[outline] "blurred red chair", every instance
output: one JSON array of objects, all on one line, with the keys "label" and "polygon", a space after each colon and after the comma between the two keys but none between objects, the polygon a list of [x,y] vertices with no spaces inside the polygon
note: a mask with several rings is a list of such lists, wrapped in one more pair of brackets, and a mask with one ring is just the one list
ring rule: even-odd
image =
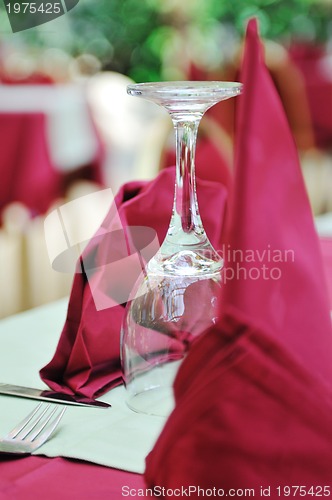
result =
[{"label": "blurred red chair", "polygon": [[322,46],[310,44],[293,44],[290,48],[290,57],[302,75],[304,80],[305,87],[313,123],[313,127],[317,146],[323,149],[331,149],[332,143],[332,116],[331,112],[332,106],[332,61],[331,56],[326,55],[325,50]]},{"label": "blurred red chair", "polygon": [[[307,96],[304,78],[301,72],[290,56],[287,50],[276,42],[265,41],[265,56],[266,64],[280,96],[297,146],[300,151],[305,151],[316,146],[311,113]],[[242,54],[240,47],[237,58],[235,58],[233,63],[221,68],[208,72],[198,68],[193,63],[190,67],[188,78],[190,80],[223,80],[236,81],[240,78],[239,73],[239,67]],[[225,130],[232,137],[234,133],[235,108],[237,105],[237,99],[230,99],[213,106],[206,114],[215,119]]]}]

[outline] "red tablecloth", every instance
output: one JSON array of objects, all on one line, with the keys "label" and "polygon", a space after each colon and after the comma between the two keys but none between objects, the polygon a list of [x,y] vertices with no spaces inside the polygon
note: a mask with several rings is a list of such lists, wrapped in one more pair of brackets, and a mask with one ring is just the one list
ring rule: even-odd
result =
[{"label": "red tablecloth", "polygon": [[0,458],[0,500],[37,500],[41,499],[54,500],[115,500],[130,496],[127,492],[132,489],[136,490],[144,488],[144,481],[141,475],[100,466],[93,464],[60,458],[51,459],[44,457],[31,456],[27,458],[13,458],[4,460]]}]

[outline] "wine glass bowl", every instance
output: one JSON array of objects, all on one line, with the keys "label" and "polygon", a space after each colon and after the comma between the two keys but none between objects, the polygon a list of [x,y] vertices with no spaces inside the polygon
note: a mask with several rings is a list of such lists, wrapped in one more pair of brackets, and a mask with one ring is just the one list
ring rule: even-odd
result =
[{"label": "wine glass bowl", "polygon": [[127,404],[134,411],[158,415],[167,415],[173,407],[172,385],[179,366],[186,355],[193,341],[217,321],[218,309],[217,305],[220,292],[223,260],[208,239],[200,216],[196,192],[195,169],[195,151],[198,126],[205,111],[217,102],[241,94],[242,84],[235,82],[159,82],[128,85],[128,94],[150,100],[166,108],[172,118],[176,139],[176,171],[174,201],[169,228],[165,238],[156,254],[150,259],[136,285],[127,304],[121,334],[121,357],[123,376],[128,395]]},{"label": "wine glass bowl", "polygon": [[160,275],[149,273],[143,279],[139,280],[133,294],[133,299],[128,302],[122,329],[122,361],[124,378],[128,394],[127,404],[133,410],[145,413],[164,416],[173,408],[172,385],[179,366],[195,338],[216,322],[218,309],[217,305],[220,288],[220,272],[208,275]]}]

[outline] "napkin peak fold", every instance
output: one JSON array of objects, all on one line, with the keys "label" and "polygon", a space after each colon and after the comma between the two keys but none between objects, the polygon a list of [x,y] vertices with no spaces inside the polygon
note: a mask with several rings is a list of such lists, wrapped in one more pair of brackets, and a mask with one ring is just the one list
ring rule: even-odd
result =
[{"label": "napkin peak fold", "polygon": [[[331,484],[332,442],[331,417],[332,408],[331,383],[331,324],[319,246],[293,140],[278,96],[264,62],[256,21],[252,20],[248,23],[241,77],[245,90],[239,100],[237,120],[234,186],[228,208],[224,283],[218,323],[195,342],[181,366],[174,383],[175,407],[146,462],[145,479],[150,488],[158,485],[172,489],[197,485],[192,497],[199,498],[199,488],[207,490],[214,487],[223,491],[225,496],[238,489],[252,488],[255,496],[261,496],[261,487],[268,488],[270,498],[279,498],[278,488],[288,485],[301,485],[307,489]],[[283,251],[291,249],[295,258],[271,262],[267,249]],[[270,276],[271,266],[278,268],[281,273]],[[256,259],[240,259],[239,255],[256,255]],[[230,249],[238,250],[236,259]],[[266,275],[261,274],[264,264]]]},{"label": "napkin peak fold", "polygon": [[[235,278],[227,281],[221,303],[221,313],[224,306],[229,304],[248,316],[249,320],[260,325],[293,354],[295,359],[324,380],[328,385],[332,385],[332,333],[327,290],[320,247],[302,174],[297,151],[280,99],[264,61],[263,49],[258,33],[256,20],[252,19],[248,24],[244,56],[240,78],[244,84],[244,94],[240,97],[237,117],[234,184],[228,214],[227,243],[232,260],[224,264],[233,271]],[[241,262],[237,261],[236,251],[240,251]]]}]

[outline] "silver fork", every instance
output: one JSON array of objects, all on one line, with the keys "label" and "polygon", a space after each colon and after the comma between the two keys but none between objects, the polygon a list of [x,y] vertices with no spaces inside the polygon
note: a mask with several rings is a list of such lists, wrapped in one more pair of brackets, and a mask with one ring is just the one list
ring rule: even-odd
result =
[{"label": "silver fork", "polygon": [[17,453],[31,453],[45,443],[56,429],[66,409],[66,407],[60,410],[60,406],[48,404],[43,406],[41,402],[32,412],[13,429],[9,433],[9,434],[0,440],[0,452]]}]

